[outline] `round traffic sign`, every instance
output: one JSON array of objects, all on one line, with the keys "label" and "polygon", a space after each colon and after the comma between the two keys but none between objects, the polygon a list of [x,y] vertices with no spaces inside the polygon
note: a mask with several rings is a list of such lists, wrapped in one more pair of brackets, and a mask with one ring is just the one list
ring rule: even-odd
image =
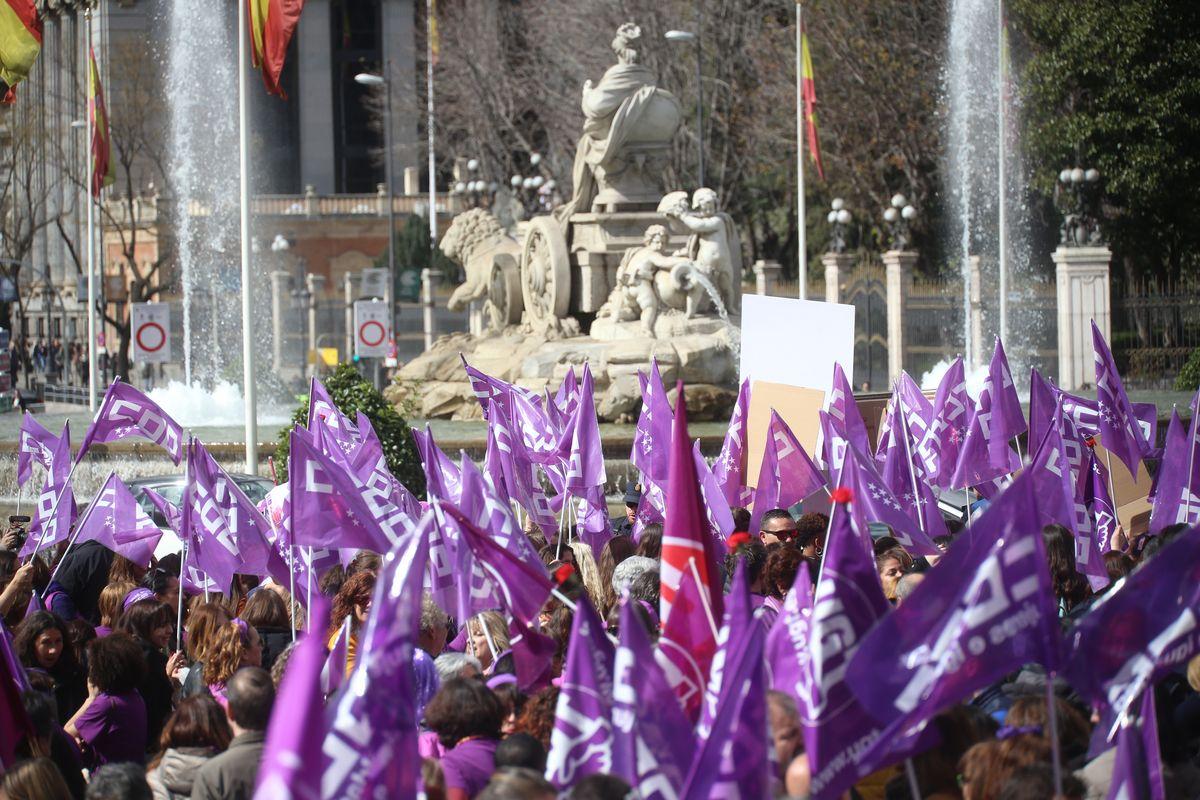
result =
[{"label": "round traffic sign", "polygon": [[386,329],[379,321],[373,320],[368,320],[361,325],[359,331],[359,340],[365,345],[369,347],[374,347],[379,345],[383,342],[386,335]]},{"label": "round traffic sign", "polygon": [[162,326],[156,322],[148,321],[138,327],[136,334],[136,340],[139,348],[145,352],[152,353],[161,349],[166,341],[166,333]]}]

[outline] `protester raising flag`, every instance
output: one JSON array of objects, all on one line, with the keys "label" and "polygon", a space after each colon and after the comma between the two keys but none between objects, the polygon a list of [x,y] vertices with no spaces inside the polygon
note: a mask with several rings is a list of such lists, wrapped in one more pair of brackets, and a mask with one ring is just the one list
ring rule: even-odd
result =
[{"label": "protester raising flag", "polygon": [[150,567],[155,549],[163,532],[157,527],[141,508],[123,481],[113,471],[75,526],[75,544],[81,544],[88,541],[97,541],[113,552],[122,556],[142,568]]},{"label": "protester raising flag", "polygon": [[1126,393],[1111,352],[1094,319],[1092,325],[1100,438],[1104,446],[1125,464],[1131,475],[1136,476],[1143,455],[1149,448],[1131,401]]},{"label": "protester raising flag", "polygon": [[92,443],[108,443],[136,435],[143,437],[166,450],[175,464],[179,464],[183,451],[183,432],[181,426],[147,396],[127,383],[115,380],[108,388],[94,420],[89,427],[75,459],[76,463],[81,463]]},{"label": "protester raising flag", "polygon": [[67,540],[76,519],[77,509],[71,482],[72,468],[69,421],[66,421],[54,447],[47,472],[31,524],[28,537],[19,554],[23,558]]},{"label": "protester raising flag", "polygon": [[846,680],[858,700],[886,731],[884,740],[926,722],[942,710],[1027,663],[1038,662],[1055,671],[1061,662],[1056,603],[1048,571],[1033,481],[1024,474],[998,496],[986,513],[974,522],[970,537],[958,540],[901,606],[880,620],[862,640],[846,671]]},{"label": "protester raising flag", "polygon": [[18,486],[23,487],[32,475],[32,465],[35,461],[41,464],[48,473],[53,466],[53,455],[60,439],[42,426],[30,413],[26,412],[22,419],[19,435],[17,471]]},{"label": "protester raising flag", "polygon": [[27,78],[41,50],[43,33],[43,24],[35,0],[1,0],[0,5],[0,40],[5,44],[0,49],[0,102],[11,105],[16,99],[15,86],[21,81]]},{"label": "protester raising flag", "polygon": [[566,789],[588,775],[611,772],[613,763],[613,730],[611,721],[613,694],[613,648],[606,636],[604,624],[585,595],[579,599],[574,615],[566,664],[558,698],[546,769],[547,778],[561,789]]},{"label": "protester raising flag", "polygon": [[268,93],[287,98],[279,82],[290,42],[302,11],[304,0],[242,0],[247,3],[252,65],[261,70],[264,83]]},{"label": "protester raising flag", "polygon": [[763,514],[777,508],[790,508],[825,487],[825,480],[796,437],[778,413],[772,410],[768,425],[763,456],[754,495],[753,510],[749,530],[758,532]]}]

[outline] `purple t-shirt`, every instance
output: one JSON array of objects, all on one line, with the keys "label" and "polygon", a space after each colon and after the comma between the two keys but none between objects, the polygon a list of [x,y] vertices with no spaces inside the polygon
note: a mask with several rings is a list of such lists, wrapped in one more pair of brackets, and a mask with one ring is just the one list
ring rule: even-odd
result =
[{"label": "purple t-shirt", "polygon": [[441,761],[447,789],[455,788],[463,790],[472,797],[480,793],[487,784],[495,770],[494,755],[499,741],[492,739],[469,739],[443,754]]},{"label": "purple t-shirt", "polygon": [[147,737],[147,718],[145,704],[140,694],[135,690],[125,694],[115,695],[101,692],[76,721],[76,727],[82,740],[89,744],[95,753],[97,765],[119,762],[144,763]]}]

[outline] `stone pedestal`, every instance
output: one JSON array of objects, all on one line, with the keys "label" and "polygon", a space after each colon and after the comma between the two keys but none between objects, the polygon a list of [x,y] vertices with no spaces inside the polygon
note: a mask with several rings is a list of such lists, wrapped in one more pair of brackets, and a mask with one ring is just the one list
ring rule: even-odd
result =
[{"label": "stone pedestal", "polygon": [[824,267],[825,289],[825,301],[831,303],[840,303],[841,279],[843,275],[848,275],[853,268],[854,258],[853,254],[827,252],[820,258]]},{"label": "stone pedestal", "polygon": [[284,308],[289,295],[290,275],[287,271],[277,270],[270,273],[272,302],[272,356],[273,370],[277,374],[281,371],[283,363],[284,335],[283,324]]},{"label": "stone pedestal", "polygon": [[327,280],[326,276],[310,273],[306,275],[306,284],[309,295],[308,304],[308,328],[306,361],[309,365],[309,373],[310,377],[315,374],[316,366],[317,317],[318,302]]},{"label": "stone pedestal", "polygon": [[1056,267],[1058,320],[1058,385],[1065,390],[1072,391],[1094,383],[1095,379],[1093,347],[1090,324],[1093,318],[1106,340],[1110,338],[1111,328],[1110,272],[1112,254],[1107,246],[1091,247],[1060,247],[1051,255]]},{"label": "stone pedestal", "polygon": [[888,370],[889,382],[894,382],[899,378],[903,368],[905,346],[904,339],[904,319],[906,302],[912,287],[912,272],[919,255],[914,251],[903,251],[889,250],[882,255],[886,271],[887,327]]},{"label": "stone pedestal", "polygon": [[974,369],[982,367],[985,362],[983,335],[982,284],[981,262],[979,256],[969,256],[970,291],[970,317],[969,322],[971,334],[970,351],[967,355],[969,368]]},{"label": "stone pedestal", "polygon": [[759,260],[755,262],[752,269],[755,277],[756,295],[773,295],[775,288],[778,284],[781,271],[781,265],[775,261]]}]

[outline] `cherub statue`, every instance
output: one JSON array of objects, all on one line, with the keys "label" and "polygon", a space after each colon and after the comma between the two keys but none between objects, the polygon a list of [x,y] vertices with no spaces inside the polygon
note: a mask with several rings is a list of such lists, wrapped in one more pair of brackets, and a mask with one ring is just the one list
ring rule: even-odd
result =
[{"label": "cherub statue", "polygon": [[665,254],[668,232],[663,225],[652,225],[646,229],[643,239],[643,246],[631,248],[626,251],[618,268],[615,286],[608,300],[597,313],[598,318],[612,317],[618,321],[640,319],[643,333],[650,338],[655,338],[654,328],[661,300],[656,289],[656,276],[661,272],[668,272],[690,261],[685,257]]},{"label": "cherub statue", "polygon": [[[676,254],[686,256],[693,269],[711,284],[728,313],[737,314],[738,294],[735,289],[735,280],[740,281],[742,270],[740,246],[735,226],[730,216],[719,211],[716,192],[708,188],[699,188],[694,192],[689,210],[685,191],[673,192],[665,196],[659,206],[659,211],[691,232],[687,246]],[[686,317],[690,319],[705,308],[710,298],[708,291],[701,281],[691,279],[689,271],[679,270],[678,275],[688,293],[686,307]]]}]

